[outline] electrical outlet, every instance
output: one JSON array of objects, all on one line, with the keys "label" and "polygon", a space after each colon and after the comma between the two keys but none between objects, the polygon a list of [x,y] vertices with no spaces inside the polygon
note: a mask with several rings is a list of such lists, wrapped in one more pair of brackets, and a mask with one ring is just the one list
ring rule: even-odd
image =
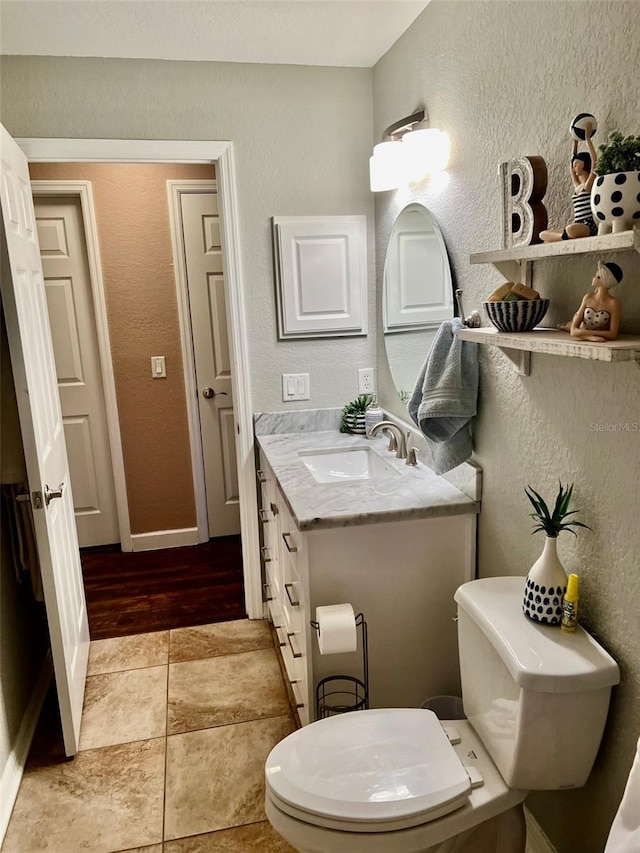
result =
[{"label": "electrical outlet", "polygon": [[376,381],[375,368],[363,368],[358,370],[358,394],[374,394],[376,390]]}]

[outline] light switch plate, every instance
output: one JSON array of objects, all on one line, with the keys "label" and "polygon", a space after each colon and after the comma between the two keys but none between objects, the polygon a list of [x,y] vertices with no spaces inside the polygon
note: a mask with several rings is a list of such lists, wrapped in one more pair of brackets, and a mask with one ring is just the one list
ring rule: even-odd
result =
[{"label": "light switch plate", "polygon": [[282,401],[306,400],[310,399],[309,384],[309,373],[302,374],[282,374]]},{"label": "light switch plate", "polygon": [[152,378],[166,378],[166,364],[164,356],[155,356],[151,358]]}]

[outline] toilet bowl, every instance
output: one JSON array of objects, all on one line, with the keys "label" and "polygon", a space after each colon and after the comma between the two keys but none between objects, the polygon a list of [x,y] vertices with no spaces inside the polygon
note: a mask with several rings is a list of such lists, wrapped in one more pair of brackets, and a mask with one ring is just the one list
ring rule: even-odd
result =
[{"label": "toilet bowl", "polygon": [[[265,809],[270,823],[300,853],[425,853],[429,851],[481,853],[519,853],[524,849],[524,822],[521,805],[527,792],[509,789],[468,721],[457,720],[441,724],[433,712],[422,709],[386,709],[364,711],[327,719],[301,729],[280,742],[270,753],[265,767],[266,785]],[[504,839],[501,847],[495,847],[497,837]]]},{"label": "toilet bowl", "polygon": [[441,723],[431,710],[398,708],[364,710],[319,720],[291,734],[273,748],[265,763],[265,811],[273,827],[300,853],[524,853],[526,843],[522,805],[528,790],[548,790],[581,787],[587,780],[602,737],[612,686],[620,681],[616,662],[580,627],[574,635],[524,618],[521,608],[524,578],[489,578],[466,583],[456,593],[463,705],[468,719]]}]

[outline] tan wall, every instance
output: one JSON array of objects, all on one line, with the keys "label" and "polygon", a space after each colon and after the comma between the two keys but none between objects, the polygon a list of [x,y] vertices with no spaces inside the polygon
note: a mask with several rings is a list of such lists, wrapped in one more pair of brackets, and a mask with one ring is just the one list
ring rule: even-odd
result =
[{"label": "tan wall", "polygon": [[[624,2],[441,2],[434,0],[374,69],[374,111],[376,134],[423,102],[433,125],[450,133],[452,152],[447,181],[427,181],[405,193],[380,193],[376,200],[378,275],[381,282],[384,254],[393,219],[403,204],[420,200],[436,214],[444,234],[466,311],[482,310],[482,301],[503,279],[492,266],[470,266],[469,254],[501,247],[499,162],[518,156],[540,153],[548,163],[550,180],[546,201],[552,227],[570,221],[572,188],[567,166],[572,144],[568,131],[571,118],[583,109],[595,113],[600,123],[596,146],[611,129],[638,134],[640,4]],[[640,372],[634,363],[611,364],[533,354],[531,376],[517,376],[502,353],[484,346],[481,350],[480,412],[475,435],[476,458],[484,470],[482,511],[479,517],[478,565],[480,576],[525,575],[543,548],[538,534],[531,536],[530,509],[523,488],[529,482],[544,495],[554,496],[558,480],[575,483],[576,506],[594,531],[560,537],[559,552],[568,570],[581,575],[581,620],[620,663],[623,683],[615,690],[601,751],[588,784],[580,790],[531,794],[527,802],[559,853],[600,853],[622,794],[640,732],[639,512],[640,432],[594,431],[592,424],[640,423]],[[546,260],[534,265],[534,287],[552,299],[545,325],[569,319],[589,286],[598,256]],[[622,302],[623,328],[630,333],[640,334],[640,254],[630,251],[610,256],[624,268],[625,279],[617,294]],[[385,387],[382,402],[392,399],[393,390]]]},{"label": "tan wall", "polygon": [[[127,491],[132,534],[193,527],[196,521],[175,286],[166,184],[166,180],[213,179],[214,165],[96,164],[55,163],[30,165],[33,180],[87,180],[91,182],[96,214],[124,458]],[[155,380],[151,376],[150,357],[165,354],[168,378]]]}]

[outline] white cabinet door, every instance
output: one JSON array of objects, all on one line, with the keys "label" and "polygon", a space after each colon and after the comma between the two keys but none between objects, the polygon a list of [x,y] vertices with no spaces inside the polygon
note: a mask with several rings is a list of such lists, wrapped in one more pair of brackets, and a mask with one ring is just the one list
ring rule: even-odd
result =
[{"label": "white cabinet door", "polygon": [[319,337],[338,335],[367,335],[367,295],[366,216],[332,216],[328,217],[274,217],[273,223],[278,285],[278,308],[280,338]]},{"label": "white cabinet door", "polygon": [[30,490],[32,497],[37,546],[41,569],[66,755],[73,756],[78,749],[89,644],[89,632],[65,442],[33,203],[26,157],[5,129],[0,124],[1,141],[2,275],[0,281]]}]

